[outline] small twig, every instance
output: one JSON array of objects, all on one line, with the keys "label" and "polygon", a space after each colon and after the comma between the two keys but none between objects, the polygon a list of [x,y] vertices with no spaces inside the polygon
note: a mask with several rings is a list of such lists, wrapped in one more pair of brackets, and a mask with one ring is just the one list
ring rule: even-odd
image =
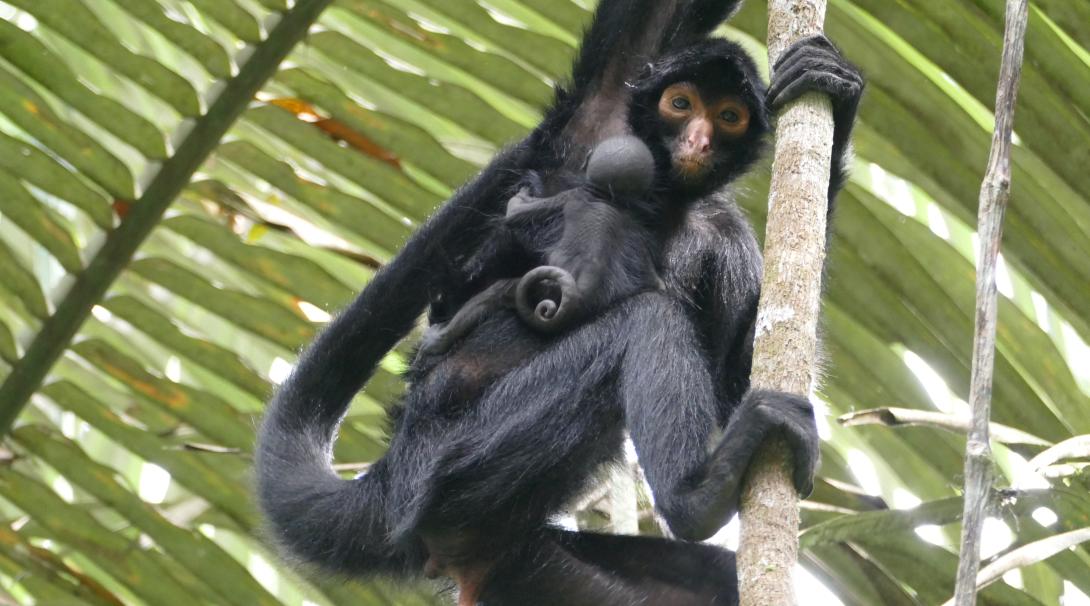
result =
[{"label": "small twig", "polygon": [[1041,477],[1049,480],[1054,479],[1059,479],[1078,475],[1084,472],[1090,465],[1090,463],[1070,463],[1072,464],[1050,465],[1035,470]]},{"label": "small twig", "polygon": [[229,454],[234,455],[244,453],[240,448],[223,447],[219,445],[199,443],[187,442],[178,447],[174,447],[175,449],[214,454]]},{"label": "small twig", "polygon": [[[891,427],[904,426],[924,426],[941,428],[963,434],[969,430],[971,421],[969,417],[915,409],[889,407],[859,411],[839,416],[837,422],[846,427],[878,424]],[[989,431],[992,439],[1004,444],[1020,444],[1047,448],[1052,444],[1035,436],[1012,427],[992,422]]]},{"label": "small twig", "polygon": [[[1006,572],[1041,562],[1058,553],[1079,544],[1090,540],[1090,528],[1081,529],[1049,537],[1020,547],[1009,552],[998,558],[979,571],[976,580],[975,589],[979,590],[1000,579]],[[954,598],[942,604],[944,606],[954,606]]]},{"label": "small twig", "polygon": [[966,445],[964,510],[960,554],[955,595],[956,606],[974,606],[976,599],[981,535],[987,502],[991,489],[993,463],[989,443],[989,425],[996,336],[997,296],[995,279],[997,259],[1001,240],[1003,218],[1010,194],[1011,154],[1014,112],[1022,63],[1029,0],[1007,0],[1003,51],[996,98],[995,123],[988,166],[982,185],[979,201],[978,234],[980,239],[976,295],[976,319],[969,404],[972,411],[972,421]]},{"label": "small twig", "polygon": [[1037,455],[1029,461],[1029,466],[1037,471],[1063,459],[1090,457],[1090,435],[1080,435],[1060,442]]}]

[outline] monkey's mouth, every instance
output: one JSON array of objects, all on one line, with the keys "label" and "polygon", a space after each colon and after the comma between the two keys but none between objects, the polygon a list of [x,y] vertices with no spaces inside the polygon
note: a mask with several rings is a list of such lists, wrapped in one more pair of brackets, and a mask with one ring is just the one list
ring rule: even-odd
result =
[{"label": "monkey's mouth", "polygon": [[705,155],[693,154],[676,158],[673,164],[674,169],[677,174],[684,179],[689,180],[695,179],[704,176],[710,167],[709,157]]}]

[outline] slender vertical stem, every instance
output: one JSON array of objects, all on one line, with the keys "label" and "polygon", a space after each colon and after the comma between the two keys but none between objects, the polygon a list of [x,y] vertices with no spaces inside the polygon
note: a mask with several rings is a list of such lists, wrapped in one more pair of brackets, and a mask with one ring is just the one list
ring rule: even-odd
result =
[{"label": "slender vertical stem", "polygon": [[989,428],[997,317],[996,267],[1002,232],[1002,224],[1010,193],[1010,160],[1014,113],[1022,62],[1029,0],[1008,0],[1003,51],[996,98],[995,125],[987,169],[980,192],[978,224],[979,245],[976,290],[976,314],[970,394],[972,417],[966,448],[963,524],[955,598],[956,606],[972,606],[976,600],[976,580],[979,564],[980,536],[991,490],[993,462],[989,442]]},{"label": "slender vertical stem", "polygon": [[[817,328],[819,312],[833,128],[830,101],[822,95],[808,94],[788,106],[778,118],[766,233],[764,272],[755,339],[752,387],[808,395],[813,387],[817,353]],[[742,520],[738,565],[741,606],[789,606],[795,603],[791,573],[797,561],[799,516],[797,496],[791,477],[790,455],[781,438],[768,442],[756,455],[743,490],[740,507]],[[768,45],[771,65],[797,39],[822,32],[826,0],[770,0]]]}]

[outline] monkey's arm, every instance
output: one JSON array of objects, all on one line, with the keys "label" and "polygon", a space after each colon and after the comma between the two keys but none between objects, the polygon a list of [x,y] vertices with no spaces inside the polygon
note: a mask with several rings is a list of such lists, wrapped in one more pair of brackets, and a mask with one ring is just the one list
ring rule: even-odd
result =
[{"label": "monkey's arm", "polygon": [[812,410],[808,399],[774,392],[754,392],[749,389],[753,337],[761,275],[761,259],[754,235],[737,209],[725,209],[704,218],[709,224],[692,232],[679,247],[703,258],[705,283],[680,299],[691,297],[696,304],[686,310],[676,301],[672,312],[660,312],[637,331],[647,343],[629,349],[622,372],[622,390],[628,427],[658,508],[677,537],[699,541],[715,533],[736,511],[742,482],[752,456],[770,433],[782,432],[796,455],[795,482],[800,493],[810,492],[819,442]]},{"label": "monkey's arm", "polygon": [[464,254],[474,248],[473,239],[481,236],[490,224],[481,215],[497,215],[508,196],[514,177],[511,169],[523,163],[524,148],[520,145],[501,154],[476,178],[461,189],[415,232],[397,256],[379,271],[357,298],[334,319],[302,354],[294,371],[272,400],[266,413],[265,424],[276,423],[296,424],[300,419],[318,421],[331,430],[350,400],[371,374],[380,360],[411,328],[428,303],[428,288],[433,278],[433,261],[439,256]]},{"label": "monkey's arm", "polygon": [[[807,397],[775,392],[749,390],[760,276],[761,259],[753,244],[739,246],[748,239],[741,219],[726,212],[717,216],[719,241],[708,248],[713,261],[707,275],[710,281],[709,295],[699,309],[698,325],[703,328],[702,341],[708,344],[720,422],[728,418],[722,435],[707,458],[677,452],[677,447],[664,455],[661,448],[651,447],[645,463],[660,509],[677,535],[692,539],[705,538],[724,525],[737,510],[742,482],[751,459],[768,435],[776,432],[785,438],[793,454],[795,487],[802,495],[810,493],[819,456],[820,443],[812,406]],[[778,61],[766,101],[773,110],[810,91],[828,94],[833,104],[834,130],[828,209],[831,218],[836,196],[845,181],[851,134],[864,85],[862,76],[823,35],[797,41]],[[689,463],[679,462],[673,454],[689,457]],[[826,228],[831,232],[831,219]]]},{"label": "monkey's arm", "polygon": [[469,333],[488,316],[497,310],[514,306],[514,293],[519,279],[506,279],[495,282],[484,290],[474,296],[461,307],[451,319],[443,323],[430,325],[422,337],[418,351],[419,356],[446,354],[454,343]]},{"label": "monkey's arm", "polygon": [[740,4],[742,0],[602,0],[593,21],[584,37],[580,53],[573,68],[572,91],[576,95],[602,85],[615,86],[638,73],[648,61],[665,52],[674,50],[708,34],[721,24]]}]

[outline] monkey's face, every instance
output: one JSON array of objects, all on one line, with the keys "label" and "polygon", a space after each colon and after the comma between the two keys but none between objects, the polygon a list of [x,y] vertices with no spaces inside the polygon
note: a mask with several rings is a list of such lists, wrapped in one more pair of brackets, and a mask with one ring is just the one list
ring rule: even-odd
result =
[{"label": "monkey's face", "polygon": [[730,148],[744,138],[750,127],[750,109],[740,97],[727,93],[705,93],[694,83],[684,81],[671,84],[662,91],[657,107],[662,126],[660,130],[662,138],[661,144],[669,151],[672,171],[678,181],[691,184],[699,184],[712,177],[718,166],[730,160]]},{"label": "monkey's face", "polygon": [[712,39],[691,45],[669,54],[650,65],[635,83],[628,117],[632,132],[647,144],[655,159],[657,188],[670,192],[669,199],[680,204],[699,198],[719,189],[748,170],[759,159],[769,124],[765,101],[766,91],[751,57],[738,44],[722,39]]}]

